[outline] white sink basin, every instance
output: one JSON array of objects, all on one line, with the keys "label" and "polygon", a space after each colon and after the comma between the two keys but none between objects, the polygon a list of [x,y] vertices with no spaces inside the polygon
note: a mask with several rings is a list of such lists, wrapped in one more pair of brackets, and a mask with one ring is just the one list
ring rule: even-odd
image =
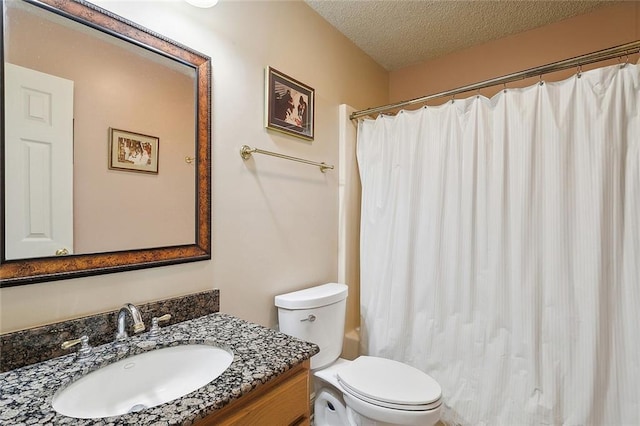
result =
[{"label": "white sink basin", "polygon": [[156,406],[183,396],[207,384],[222,374],[230,366],[234,355],[226,349],[207,345],[192,344],[157,349],[127,358],[99,369],[79,379],[56,393],[51,404],[57,413],[76,418],[100,418],[120,415]]}]

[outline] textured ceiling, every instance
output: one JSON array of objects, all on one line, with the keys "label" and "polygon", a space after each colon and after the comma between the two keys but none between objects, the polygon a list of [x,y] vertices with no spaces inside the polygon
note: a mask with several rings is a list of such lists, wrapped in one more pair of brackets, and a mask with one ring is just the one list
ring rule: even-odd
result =
[{"label": "textured ceiling", "polygon": [[455,51],[578,15],[615,2],[609,1],[596,1],[496,0],[492,1],[480,0],[441,0],[437,1],[427,0],[412,1],[406,0],[305,0],[314,10],[387,70],[395,70]]}]

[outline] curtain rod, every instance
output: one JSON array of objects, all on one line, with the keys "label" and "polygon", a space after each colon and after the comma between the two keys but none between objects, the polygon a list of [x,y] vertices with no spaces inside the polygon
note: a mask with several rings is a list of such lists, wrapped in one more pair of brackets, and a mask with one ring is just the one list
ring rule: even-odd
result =
[{"label": "curtain rod", "polygon": [[416,104],[420,104],[435,98],[450,96],[471,91],[477,90],[541,75],[571,68],[615,58],[640,52],[640,40],[633,42],[613,47],[540,66],[457,88],[413,99],[354,112],[350,116],[351,120]]}]

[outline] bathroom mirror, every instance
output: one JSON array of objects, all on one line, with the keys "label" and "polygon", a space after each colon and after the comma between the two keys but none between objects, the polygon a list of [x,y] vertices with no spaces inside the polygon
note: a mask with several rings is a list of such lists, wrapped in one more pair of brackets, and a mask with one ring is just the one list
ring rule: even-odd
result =
[{"label": "bathroom mirror", "polygon": [[2,105],[0,140],[1,163],[0,190],[2,239],[0,265],[0,286],[4,287],[211,259],[210,91],[211,65],[208,57],[83,0],[3,0],[1,22],[3,34],[0,97]]}]

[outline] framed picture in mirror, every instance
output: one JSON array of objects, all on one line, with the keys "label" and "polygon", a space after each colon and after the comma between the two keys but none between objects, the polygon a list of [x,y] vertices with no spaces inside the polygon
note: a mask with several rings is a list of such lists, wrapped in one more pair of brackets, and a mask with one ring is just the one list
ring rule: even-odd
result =
[{"label": "framed picture in mirror", "polygon": [[109,130],[109,169],[158,174],[159,143],[159,138],[156,137],[128,131],[111,128]]},{"label": "framed picture in mirror", "polygon": [[267,128],[296,136],[308,140],[314,140],[314,89],[268,66],[265,75],[266,100],[265,117],[265,124]]}]

